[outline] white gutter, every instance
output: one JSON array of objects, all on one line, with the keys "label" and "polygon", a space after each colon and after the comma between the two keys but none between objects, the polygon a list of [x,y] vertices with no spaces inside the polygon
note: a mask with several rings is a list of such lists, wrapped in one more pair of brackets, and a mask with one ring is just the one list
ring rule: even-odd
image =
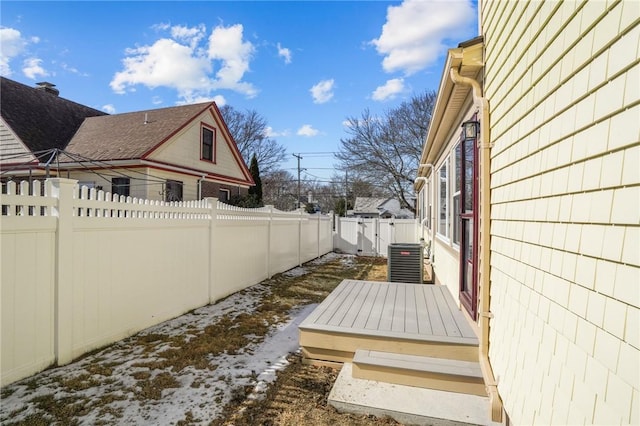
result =
[{"label": "white gutter", "polygon": [[453,66],[450,70],[450,78],[454,83],[471,86],[474,103],[479,110],[480,134],[479,146],[480,150],[480,240],[479,255],[481,268],[479,279],[481,285],[480,328],[480,363],[491,406],[491,419],[495,422],[502,422],[503,405],[497,389],[497,385],[489,358],[489,320],[494,317],[490,310],[489,300],[490,296],[490,168],[490,151],[492,146],[489,135],[489,104],[487,99],[483,97],[480,85],[475,79],[461,76]]}]

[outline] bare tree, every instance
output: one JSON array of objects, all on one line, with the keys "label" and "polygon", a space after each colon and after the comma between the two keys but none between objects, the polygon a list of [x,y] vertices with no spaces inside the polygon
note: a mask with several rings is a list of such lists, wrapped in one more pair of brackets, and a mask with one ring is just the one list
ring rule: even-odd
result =
[{"label": "bare tree", "polygon": [[336,155],[341,169],[349,171],[353,176],[377,187],[382,186],[400,200],[403,206],[415,211],[411,198],[413,185],[420,159],[421,151],[427,132],[436,98],[436,92],[426,91],[422,94],[414,96],[411,100],[404,102],[398,107],[389,111],[382,117],[373,116],[368,109],[363,112],[360,118],[354,117],[348,118],[348,131],[351,137],[340,140],[340,150]]},{"label": "bare tree", "polygon": [[274,170],[262,178],[263,190],[263,198],[264,204],[268,204],[273,205],[277,208],[286,211],[296,209],[297,187],[297,180],[290,172],[283,170]]},{"label": "bare tree", "polygon": [[244,112],[239,111],[228,105],[224,105],[219,109],[231,134],[234,138],[244,160],[248,164],[254,154],[258,162],[262,174],[267,175],[273,171],[278,169],[279,164],[286,158],[286,151],[284,147],[268,137],[267,132],[268,125],[264,117],[263,117],[254,110],[248,110]]}]

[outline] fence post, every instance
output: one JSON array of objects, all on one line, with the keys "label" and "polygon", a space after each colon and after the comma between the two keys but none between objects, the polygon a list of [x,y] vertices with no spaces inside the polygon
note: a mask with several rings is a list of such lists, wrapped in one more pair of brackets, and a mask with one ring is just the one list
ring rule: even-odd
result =
[{"label": "fence post", "polygon": [[54,331],[54,352],[57,365],[63,365],[69,363],[73,360],[73,231],[74,210],[73,203],[75,185],[79,181],[63,178],[51,178],[51,196],[58,199],[51,215],[57,217],[56,248],[54,307],[54,316],[55,320]]},{"label": "fence post", "polygon": [[320,236],[320,220],[321,216],[320,212],[318,212],[316,213],[317,219],[317,258],[319,258],[321,249],[320,244],[321,239]]},{"label": "fence post", "polygon": [[341,225],[342,226],[340,218],[334,212],[333,217],[333,222],[332,226],[333,230],[332,241],[333,249],[335,250],[337,249],[342,250],[342,245],[340,239],[342,235]]},{"label": "fence post", "polygon": [[272,278],[271,256],[272,238],[273,211],[274,207],[273,205],[266,205],[268,212],[268,217],[267,240],[266,254],[267,274],[268,279]]},{"label": "fence post", "polygon": [[299,208],[298,227],[298,266],[302,265],[301,259],[302,241],[302,220],[304,212],[303,208]]},{"label": "fence post", "polygon": [[215,239],[217,231],[217,226],[218,222],[217,217],[218,212],[217,208],[218,204],[218,198],[214,197],[206,197],[205,199],[209,204],[210,211],[209,232],[209,244],[208,267],[209,288],[208,291],[209,304],[214,303],[216,299],[214,291],[216,282],[215,276],[216,272],[215,263],[215,246],[216,242]]},{"label": "fence post", "polygon": [[329,225],[329,229],[328,231],[331,243],[331,251],[335,250],[335,239],[336,241],[335,232],[335,225],[336,221],[335,214],[333,210],[332,210],[330,211],[329,212],[329,219],[330,217]]}]

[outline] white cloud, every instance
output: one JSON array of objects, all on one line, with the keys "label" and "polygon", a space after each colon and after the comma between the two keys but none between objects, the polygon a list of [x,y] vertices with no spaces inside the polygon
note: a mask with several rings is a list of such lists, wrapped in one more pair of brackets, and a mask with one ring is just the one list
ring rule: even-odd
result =
[{"label": "white cloud", "polygon": [[168,23],[158,23],[160,24],[155,24],[151,26],[151,28],[157,31],[166,31],[171,29],[171,25]]},{"label": "white cloud", "polygon": [[404,79],[400,78],[395,79],[390,79],[382,86],[377,87],[372,94],[372,99],[378,101],[383,101],[396,98],[395,97],[406,90],[404,84]]},{"label": "white cloud", "polygon": [[291,133],[289,129],[285,129],[285,130],[279,132],[274,130],[271,126],[267,126],[265,130],[264,135],[268,138],[281,137],[285,137],[290,136]]},{"label": "white cloud", "polygon": [[217,106],[220,107],[226,104],[226,100],[223,95],[207,96],[203,95],[199,96],[190,95],[190,96],[183,97],[183,99],[175,103],[178,105],[187,105],[192,104],[209,102],[213,101],[216,102]]},{"label": "white cloud", "polygon": [[6,76],[11,76],[12,72],[10,65],[10,61],[21,54],[27,46],[27,41],[23,39],[21,34],[19,31],[12,28],[0,27],[0,74]]},{"label": "white cloud", "polygon": [[284,58],[285,64],[290,64],[292,60],[292,55],[290,49],[282,47],[280,43],[277,43],[278,55],[279,56]]},{"label": "white cloud", "polygon": [[62,69],[70,73],[78,75],[83,77],[87,77],[90,75],[87,73],[81,72],[76,68],[71,66],[66,63],[61,63],[60,65]]},{"label": "white cloud", "polygon": [[114,114],[116,111],[116,109],[113,104],[107,104],[103,106],[102,105],[102,110],[107,113],[110,114]]},{"label": "white cloud", "polygon": [[452,45],[471,37],[478,31],[473,25],[477,17],[473,6],[469,0],[442,1],[406,0],[401,5],[387,7],[387,21],[384,25],[380,37],[371,41],[380,54],[384,55],[383,68],[386,72],[402,71],[408,76],[431,65]]},{"label": "white cloud", "polygon": [[224,96],[220,95],[215,95],[212,100],[215,102],[218,107],[222,107],[222,106],[226,105],[227,102]]},{"label": "white cloud", "polygon": [[194,49],[204,37],[206,33],[206,28],[204,24],[201,24],[195,27],[175,26],[171,27],[171,35],[174,39],[188,43]]},{"label": "white cloud", "polygon": [[205,58],[194,55],[193,48],[180,44],[173,40],[162,38],[150,46],[144,46],[133,49],[126,49],[127,58],[123,59],[124,71],[116,72],[110,84],[111,88],[117,93],[125,93],[126,89],[141,84],[153,88],[161,86],[170,87],[176,89],[181,97],[190,96],[195,91],[209,88],[211,84],[207,74],[211,69],[211,63]]},{"label": "white cloud", "polygon": [[313,128],[312,125],[306,124],[305,124],[295,133],[299,136],[312,137],[316,136],[320,133],[319,132],[318,130]]},{"label": "white cloud", "polygon": [[241,81],[244,75],[249,69],[249,63],[255,50],[253,44],[247,41],[243,43],[243,25],[237,24],[230,27],[218,26],[212,32],[209,38],[209,59],[218,60],[222,62],[220,70],[216,73],[217,79],[215,86],[218,88],[231,89],[252,97],[257,96],[257,90],[249,83]]},{"label": "white cloud", "polygon": [[[249,64],[255,49],[250,42],[243,41],[243,25],[236,25],[229,27],[219,26],[213,29],[208,39],[206,37],[206,28],[203,24],[193,27],[175,26],[171,27],[166,24],[159,24],[153,27],[157,30],[170,31],[171,37],[158,39],[153,44],[127,49],[123,61],[123,70],[115,73],[110,84],[111,88],[117,93],[123,94],[128,91],[135,91],[137,84],[151,88],[168,87],[176,90],[183,104],[215,99],[220,106],[227,102],[221,95],[213,96],[211,92],[217,89],[229,89],[253,98],[258,92],[251,84],[241,80],[249,70]],[[219,69],[214,75],[215,66]]]},{"label": "white cloud", "polygon": [[50,74],[41,66],[42,60],[38,58],[28,58],[24,60],[23,65],[22,71],[27,78],[35,79],[38,77],[48,76]]},{"label": "white cloud", "polygon": [[310,91],[314,100],[314,103],[319,104],[325,103],[329,101],[333,97],[334,81],[333,79],[321,81],[312,87]]}]

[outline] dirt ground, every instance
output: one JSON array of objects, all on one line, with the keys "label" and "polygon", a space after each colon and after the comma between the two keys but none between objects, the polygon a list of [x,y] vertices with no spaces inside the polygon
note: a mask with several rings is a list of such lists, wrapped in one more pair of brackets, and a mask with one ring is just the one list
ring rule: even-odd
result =
[{"label": "dirt ground", "polygon": [[[219,361],[238,355],[249,354],[279,326],[290,321],[291,313],[320,302],[344,279],[363,279],[375,281],[387,281],[386,259],[348,256],[331,254],[323,258],[281,274],[211,305],[145,331],[108,347],[100,349],[65,367],[51,369],[17,383],[2,388],[0,396],[0,423],[8,425],[53,425],[99,424],[106,425],[145,424],[234,426],[251,425],[380,425],[398,424],[393,420],[339,413],[327,404],[328,395],[338,374],[337,370],[304,365],[299,354],[292,354],[263,391],[256,393],[256,373],[243,371],[242,361],[223,371]],[[171,421],[163,413],[174,415]]]}]

